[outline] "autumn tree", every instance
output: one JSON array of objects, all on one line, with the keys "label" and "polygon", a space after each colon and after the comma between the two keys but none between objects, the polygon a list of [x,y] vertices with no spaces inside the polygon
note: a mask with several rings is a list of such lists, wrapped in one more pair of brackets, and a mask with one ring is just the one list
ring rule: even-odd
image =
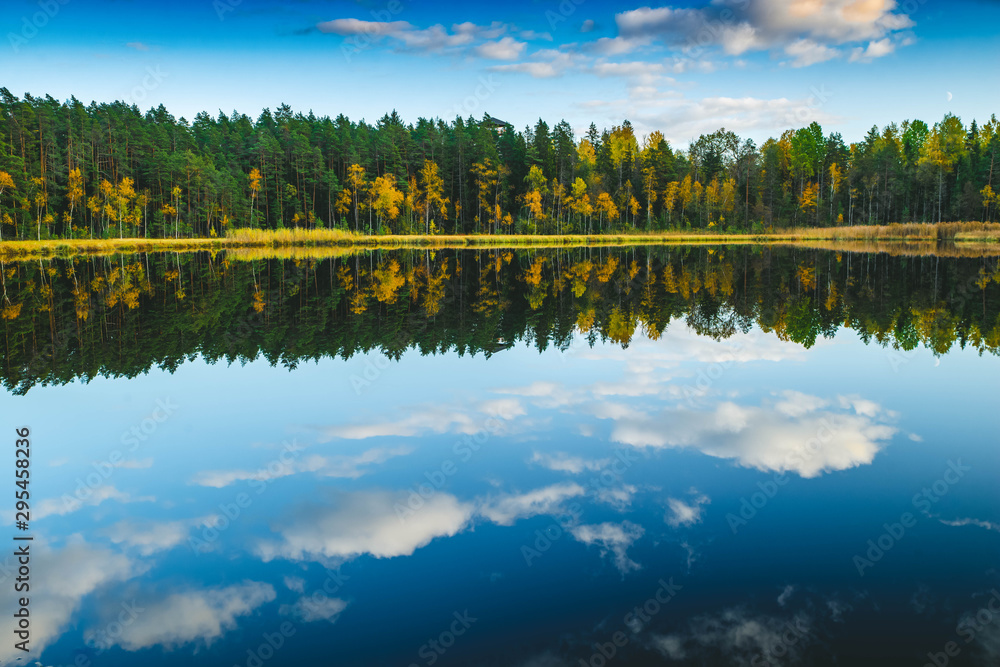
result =
[{"label": "autumn tree", "polygon": [[[9,173],[0,171],[0,199],[6,191],[15,189],[15,185],[13,180]],[[0,240],[2,240],[2,223],[0,223]]]},{"label": "autumn tree", "polygon": [[420,172],[426,234],[430,232],[430,222],[432,211],[436,211],[443,219],[447,219],[446,208],[448,201],[443,195],[444,185],[443,180],[440,175],[438,165],[430,160],[425,160],[423,167]]},{"label": "autumn tree", "polygon": [[377,178],[372,186],[373,207],[378,219],[380,229],[384,220],[395,221],[399,214],[399,206],[404,198],[404,194],[397,189],[395,177],[390,173]]}]

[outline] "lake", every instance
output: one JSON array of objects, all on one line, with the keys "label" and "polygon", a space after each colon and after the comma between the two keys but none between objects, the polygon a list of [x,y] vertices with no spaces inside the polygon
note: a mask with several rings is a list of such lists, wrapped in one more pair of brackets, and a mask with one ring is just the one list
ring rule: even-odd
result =
[{"label": "lake", "polygon": [[[1000,366],[1000,259],[855,253],[763,246],[379,251],[325,258],[304,250],[273,258],[254,251],[83,257],[3,264],[2,414],[12,450],[17,426],[31,428],[31,654],[3,643],[0,661],[50,665],[520,665],[990,665],[1000,660],[1000,504],[997,391]],[[7,623],[13,624],[16,558],[1,560]],[[17,535],[12,500],[1,508],[8,534]]]}]

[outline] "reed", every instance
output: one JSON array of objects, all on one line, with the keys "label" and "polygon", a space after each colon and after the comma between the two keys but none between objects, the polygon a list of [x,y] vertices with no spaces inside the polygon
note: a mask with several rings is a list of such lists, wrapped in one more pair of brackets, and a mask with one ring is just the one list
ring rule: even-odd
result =
[{"label": "reed", "polygon": [[273,230],[241,229],[231,231],[223,238],[165,239],[128,238],[124,239],[62,239],[0,242],[0,260],[21,260],[55,256],[66,257],[83,254],[101,255],[140,252],[180,252],[244,248],[264,251],[285,248],[385,249],[400,248],[478,248],[617,246],[642,245],[783,243],[810,244],[919,242],[965,246],[976,245],[974,252],[993,254],[1000,245],[1000,223],[950,222],[937,224],[912,223],[871,226],[812,228],[797,228],[759,233],[722,233],[707,231],[637,232],[593,235],[574,234],[560,235],[381,235],[370,236],[339,230],[322,229],[308,230],[298,228]]}]

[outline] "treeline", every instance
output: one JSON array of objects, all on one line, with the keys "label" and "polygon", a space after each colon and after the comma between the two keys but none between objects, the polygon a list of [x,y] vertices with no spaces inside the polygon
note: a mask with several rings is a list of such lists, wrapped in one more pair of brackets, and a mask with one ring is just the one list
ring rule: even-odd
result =
[{"label": "treeline", "polygon": [[373,124],[293,112],[287,105],[258,116],[199,113],[191,122],[173,117],[163,106],[144,112],[122,102],[102,104],[16,96],[0,87],[0,235],[3,239],[216,236],[234,228],[337,228],[365,233],[589,233],[676,229],[762,230],[766,227],[848,225],[955,220],[995,221],[1000,199],[992,184],[1000,142],[1000,128],[995,117],[982,126],[948,115],[932,126],[918,119],[872,129],[862,141],[847,145],[838,133],[826,134],[817,122],[757,145],[724,129],[698,138],[687,150],[674,150],[658,131],[639,138],[629,123],[599,131],[594,125],[580,138],[564,120],[551,127],[542,120],[520,131],[493,118],[420,119],[408,125],[394,111]]},{"label": "treeline", "polygon": [[291,368],[304,361],[380,351],[396,359],[408,348],[430,353],[493,354],[525,341],[540,349],[569,347],[575,336],[626,346],[640,333],[656,340],[678,319],[702,335],[721,340],[754,327],[807,347],[847,325],[866,342],[892,348],[886,363],[899,365],[909,359],[905,352],[922,345],[942,355],[957,345],[995,354],[1000,353],[1000,262],[996,259],[947,259],[735,246],[724,249],[688,246],[669,249],[586,249],[537,251],[402,251],[324,260],[229,260],[225,254],[189,253],[41,260],[0,266],[2,283],[0,379],[8,390],[21,394],[36,385],[142,374],[154,366],[170,370],[199,356],[211,361],[242,362],[260,357]]}]

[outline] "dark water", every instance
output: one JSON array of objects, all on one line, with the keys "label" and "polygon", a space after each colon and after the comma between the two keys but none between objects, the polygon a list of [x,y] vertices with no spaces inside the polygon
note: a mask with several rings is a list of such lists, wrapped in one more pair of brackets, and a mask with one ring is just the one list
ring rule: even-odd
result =
[{"label": "dark water", "polygon": [[[721,665],[991,665],[1000,661],[1000,505],[997,401],[1000,337],[1000,260],[899,257],[752,247],[670,249],[379,253],[328,260],[174,254],[34,262],[3,265],[2,427],[31,426],[32,653],[14,650],[9,615],[0,660],[43,665]],[[0,574],[9,608],[15,575],[9,555]],[[15,534],[12,500],[2,507],[7,534]]]}]

